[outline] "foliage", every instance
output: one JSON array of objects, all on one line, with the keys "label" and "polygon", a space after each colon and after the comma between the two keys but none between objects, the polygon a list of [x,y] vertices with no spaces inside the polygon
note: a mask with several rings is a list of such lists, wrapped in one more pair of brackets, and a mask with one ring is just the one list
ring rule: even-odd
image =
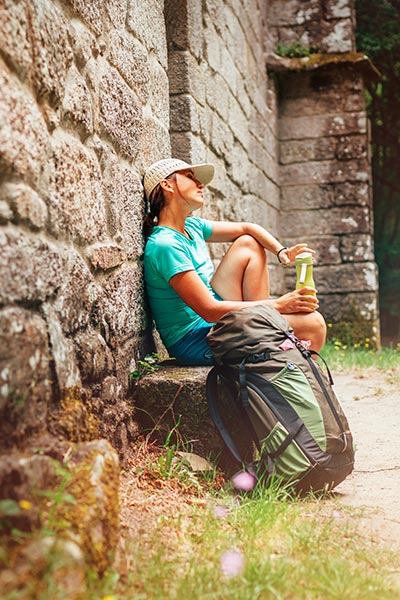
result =
[{"label": "foliage", "polygon": [[151,353],[153,354],[146,355],[143,360],[138,360],[138,369],[135,370],[129,373],[132,380],[137,381],[143,377],[148,374],[154,373],[159,367],[158,363],[162,358],[156,353]]},{"label": "foliage", "polygon": [[[186,489],[192,492],[203,493],[208,486],[212,487],[215,484],[217,476],[217,469],[211,462],[191,453],[191,444],[183,439],[179,432],[180,420],[180,415],[173,428],[169,431],[161,448],[156,445],[154,441],[150,441],[152,432],[148,434],[143,444],[142,452],[146,455],[144,462],[144,469],[137,469],[142,474],[147,473],[151,473],[151,478],[165,479],[178,482],[182,489]],[[190,457],[195,460],[207,463],[207,468],[203,465],[204,470],[194,470]]]},{"label": "foliage", "polygon": [[12,499],[0,499],[0,536],[11,534],[15,541],[21,541],[26,535],[26,533],[22,531],[15,526],[15,518],[20,516],[24,510],[29,510],[30,506],[30,501],[24,501],[18,502]]},{"label": "foliage", "polygon": [[296,42],[286,46],[282,44],[278,44],[276,52],[279,56],[290,58],[299,58],[309,56],[318,52],[317,48],[312,46],[310,47],[304,45],[300,42]]},{"label": "foliage", "polygon": [[[358,50],[366,53],[382,74],[380,82],[367,82],[367,107],[371,123],[375,234],[375,248],[380,277],[380,297],[383,322],[387,324],[383,331],[391,337],[400,338],[400,306],[398,300],[400,289],[400,186],[398,179],[400,128],[400,2],[396,0],[356,0],[357,27],[356,36]],[[398,331],[393,331],[393,324],[397,322]]]},{"label": "foliage", "polygon": [[70,529],[71,525],[70,521],[66,519],[61,519],[58,513],[60,507],[62,507],[66,504],[72,505],[77,503],[77,499],[67,491],[70,483],[73,477],[73,473],[64,465],[54,460],[53,465],[54,472],[58,477],[59,483],[55,489],[41,490],[36,490],[35,495],[43,499],[41,514],[41,535],[54,535],[59,532]]},{"label": "foliage", "polygon": [[[19,598],[26,600],[70,600],[75,599],[96,600],[120,578],[117,572],[108,573],[102,563],[110,564],[104,557],[113,547],[113,535],[118,536],[118,520],[113,521],[113,513],[108,509],[116,494],[104,494],[104,498],[99,497],[98,486],[88,485],[89,479],[84,476],[84,469],[89,469],[92,463],[83,461],[76,464],[69,461],[70,455],[66,452],[62,463],[56,460],[51,461],[54,478],[54,487],[47,489],[30,488],[29,498],[17,501],[12,499],[0,500],[0,578],[3,584],[1,599],[12,600]],[[99,520],[101,528],[95,524],[92,528],[86,518],[91,507],[93,515],[97,515],[103,502],[107,502],[107,519]],[[106,482],[114,483],[107,472],[107,459],[103,468]]]},{"label": "foliage", "polygon": [[[397,554],[382,551],[363,531],[361,536],[356,524],[363,513],[359,509],[346,507],[332,496],[297,498],[285,486],[256,484],[250,493],[242,493],[243,487],[227,485],[221,490],[214,477],[212,483],[202,480],[204,475],[191,472],[179,455],[179,448],[173,441],[179,421],[166,437],[163,447],[152,453],[149,444],[143,445],[143,465],[137,458],[128,472],[135,471],[133,490],[123,511],[132,510],[132,522],[141,524],[133,536],[129,529],[122,528],[120,559],[100,577],[93,569],[82,575],[70,595],[63,586],[69,571],[76,580],[76,566],[66,565],[63,555],[49,554],[42,571],[24,577],[23,586],[4,596],[6,600],[14,600],[22,589],[27,599],[62,600],[81,597],[90,600],[122,600],[154,598],[170,599],[191,597],[202,599],[246,600],[250,598],[316,598],[337,599],[341,598],[386,599],[397,597],[397,591],[390,577],[399,567]],[[57,515],[63,513],[62,506],[74,503],[75,499],[68,491],[71,473],[61,465],[58,470],[59,484],[55,491],[40,495],[47,503],[44,516],[45,534],[64,529],[57,522]],[[8,519],[29,508],[29,502],[2,501],[0,505],[0,514]],[[325,348],[347,364],[347,353],[352,350],[331,341]],[[380,352],[372,351],[365,341],[364,348],[351,349],[360,355],[378,358]],[[389,352],[400,364],[400,348],[392,351],[386,350],[385,367],[391,367]],[[13,567],[11,560],[3,559],[7,566]]]},{"label": "foliage", "polygon": [[384,347],[378,350],[374,348],[370,338],[368,336],[359,342],[349,345],[337,338],[329,340],[320,353],[325,360],[331,370],[336,371],[355,369],[361,369],[376,368],[384,370],[393,378],[397,380],[400,374],[400,342],[393,348]]},{"label": "foliage", "polygon": [[341,344],[349,346],[359,345],[364,343],[365,339],[369,340],[370,347],[375,346],[374,340],[375,338],[374,326],[371,320],[362,315],[356,305],[352,304],[342,313],[342,317],[340,321],[332,323],[328,323],[327,336],[327,341],[336,340],[340,340]]}]

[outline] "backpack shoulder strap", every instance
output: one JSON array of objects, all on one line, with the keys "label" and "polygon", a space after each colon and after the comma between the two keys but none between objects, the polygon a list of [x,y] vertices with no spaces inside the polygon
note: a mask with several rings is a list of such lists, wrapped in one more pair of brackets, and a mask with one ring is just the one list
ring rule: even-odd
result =
[{"label": "backpack shoulder strap", "polygon": [[219,369],[217,367],[213,367],[208,374],[206,382],[206,392],[209,412],[211,417],[219,431],[226,445],[232,454],[239,463],[243,464],[243,460],[232,438],[223,422],[218,409],[218,373]]},{"label": "backpack shoulder strap", "polygon": [[209,412],[211,417],[219,431],[226,445],[236,460],[247,468],[249,466],[243,458],[239,451],[223,421],[218,406],[218,400],[219,396],[218,385],[218,377],[222,380],[226,386],[233,401],[236,401],[241,414],[242,423],[248,431],[249,437],[259,446],[258,440],[254,430],[246,412],[243,408],[241,404],[236,398],[236,389],[232,381],[232,370],[227,367],[221,366],[215,366],[208,373],[206,384],[206,392]]}]

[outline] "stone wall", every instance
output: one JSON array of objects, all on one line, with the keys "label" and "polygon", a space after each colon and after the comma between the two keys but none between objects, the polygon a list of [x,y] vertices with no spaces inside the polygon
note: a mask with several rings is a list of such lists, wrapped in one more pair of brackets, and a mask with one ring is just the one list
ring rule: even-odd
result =
[{"label": "stone wall", "polygon": [[[302,239],[318,251],[315,278],[321,309],[328,322],[338,322],[350,312],[370,321],[378,343],[379,337],[377,291],[377,270],[374,258],[371,181],[368,128],[365,103],[363,78],[376,76],[373,69],[364,56],[355,53],[354,24],[354,2],[349,0],[321,2],[316,0],[301,3],[273,0],[270,4],[269,20],[274,47],[279,44],[287,50],[293,43],[303,46],[305,51],[311,47],[318,53],[302,58],[283,59],[273,55],[269,59],[269,70],[274,72],[279,82],[278,113],[279,160],[280,164],[279,179],[281,195],[281,234],[285,244],[290,245]],[[294,283],[293,269],[286,272],[286,286],[292,290]]]},{"label": "stone wall", "polygon": [[[0,3],[0,82],[1,253],[0,262],[1,377],[2,445],[19,445],[49,429],[54,434],[81,440],[105,436],[121,449],[128,443],[131,414],[124,402],[133,360],[146,351],[148,322],[143,303],[141,256],[144,247],[141,226],[144,205],[141,179],[145,167],[154,159],[170,153],[169,124],[168,66],[163,3],[114,0],[96,2],[36,0],[23,1],[5,0]],[[84,415],[93,415],[90,427]]]},{"label": "stone wall", "polygon": [[[376,297],[377,277],[373,251],[373,232],[367,130],[362,77],[352,65],[335,65],[333,69],[329,66],[307,73],[290,72],[281,78],[280,131],[281,169],[280,173],[282,221],[286,230],[283,236],[288,246],[302,238],[318,251],[315,275],[322,311],[329,322],[335,321],[353,305],[359,308],[360,312],[375,322],[377,315]],[[293,273],[288,273],[288,286],[293,285]]]},{"label": "stone wall", "polygon": [[[341,314],[343,300],[355,298],[362,308],[376,315],[376,279],[373,258],[367,134],[361,73],[352,62],[310,72],[288,66],[282,72],[267,66],[267,57],[280,45],[300,39],[304,45],[317,44],[322,52],[348,52],[354,48],[352,3],[341,0],[299,2],[251,0],[173,0],[146,2],[135,0],[101,0],[89,3],[78,0],[2,0],[0,4],[0,247],[0,365],[0,402],[3,446],[21,446],[47,432],[78,442],[106,436],[124,455],[135,432],[130,409],[125,402],[130,372],[138,358],[152,348],[151,328],[143,297],[141,256],[144,249],[141,222],[144,205],[142,178],[146,165],[169,154],[188,160],[215,162],[217,175],[209,188],[204,216],[221,219],[251,220],[263,224],[286,243],[306,238],[319,249],[320,269],[316,274],[321,301],[331,319]],[[292,276],[285,277],[271,256],[272,293],[278,294],[293,286]],[[211,254],[217,262],[224,248],[214,246]]]},{"label": "stone wall", "polygon": [[[147,165],[170,154],[191,161],[214,161],[217,175],[208,189],[204,216],[220,219],[250,220],[260,223],[288,244],[304,239],[317,247],[320,256],[316,277],[321,300],[329,318],[338,319],[353,298],[365,313],[376,315],[376,278],[373,258],[367,129],[358,56],[311,71],[302,63],[284,63],[273,54],[279,44],[317,45],[321,53],[348,53],[354,50],[352,1],[340,0],[151,0],[0,0],[0,497],[35,502],[33,491],[58,483],[51,475],[53,459],[76,468],[77,495],[86,490],[95,498],[104,482],[104,497],[98,500],[104,511],[70,517],[89,536],[100,528],[109,543],[108,527],[115,528],[118,467],[116,454],[103,439],[107,438],[124,458],[137,434],[134,407],[129,404],[129,373],[144,354],[153,349],[152,326],[144,301],[141,257],[143,252],[142,217],[145,206],[141,179]],[[283,271],[270,256],[272,293],[277,294],[293,287],[293,270]],[[85,453],[95,465],[108,467],[97,471],[102,482],[80,467]],[[105,569],[112,553],[102,561],[78,537],[73,539]],[[212,247],[212,258],[217,262],[224,248]]]},{"label": "stone wall", "polygon": [[287,46],[299,43],[308,48],[313,47],[322,53],[341,53],[355,50],[355,13],[354,0],[270,0],[268,16],[269,26],[274,47],[278,45]]},{"label": "stone wall", "polygon": [[[261,0],[224,2],[212,0],[200,2],[181,0],[166,3],[166,13],[169,60],[171,140],[173,154],[189,156],[195,161],[207,159],[216,165],[216,177],[208,189],[209,202],[202,214],[208,218],[262,222],[276,234],[279,229],[279,204],[276,91],[274,77],[269,78],[266,69],[266,2]],[[272,290],[277,293],[283,290],[282,281],[273,275],[275,261],[272,259]],[[216,262],[224,248],[210,247]]]}]

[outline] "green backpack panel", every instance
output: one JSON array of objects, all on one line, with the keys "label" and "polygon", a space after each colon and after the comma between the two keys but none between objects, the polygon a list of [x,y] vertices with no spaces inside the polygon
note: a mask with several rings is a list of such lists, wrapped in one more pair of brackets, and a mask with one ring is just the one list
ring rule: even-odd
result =
[{"label": "green backpack panel", "polygon": [[328,371],[328,378],[313,357],[295,336],[289,322],[273,308],[260,305],[228,313],[215,324],[207,336],[207,340],[213,352],[216,364],[210,371],[207,380],[207,395],[210,414],[219,430],[225,443],[235,458],[248,470],[254,473],[254,465],[243,458],[243,454],[233,440],[228,424],[230,408],[225,403],[224,410],[220,410],[220,385],[227,389],[232,409],[239,411],[242,433],[249,447],[254,443],[258,449],[257,471],[280,477],[283,482],[289,482],[299,491],[332,489],[350,474],[354,466],[354,453],[352,437],[346,417],[332,388],[332,378]]}]

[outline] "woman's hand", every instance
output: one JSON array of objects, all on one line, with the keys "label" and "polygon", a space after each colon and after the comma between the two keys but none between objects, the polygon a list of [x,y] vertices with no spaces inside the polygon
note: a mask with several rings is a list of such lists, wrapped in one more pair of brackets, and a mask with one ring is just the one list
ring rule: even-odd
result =
[{"label": "woman's hand", "polygon": [[308,313],[313,312],[318,309],[319,305],[317,297],[313,295],[310,295],[311,292],[316,293],[314,288],[306,287],[287,293],[272,301],[268,301],[268,304],[272,304],[275,309],[282,314],[301,313]]},{"label": "woman's hand", "polygon": [[310,248],[305,243],[301,243],[291,247],[283,249],[284,250],[279,251],[279,259],[282,264],[287,265],[294,263],[297,255],[303,252],[308,252],[314,255],[316,251]]}]

